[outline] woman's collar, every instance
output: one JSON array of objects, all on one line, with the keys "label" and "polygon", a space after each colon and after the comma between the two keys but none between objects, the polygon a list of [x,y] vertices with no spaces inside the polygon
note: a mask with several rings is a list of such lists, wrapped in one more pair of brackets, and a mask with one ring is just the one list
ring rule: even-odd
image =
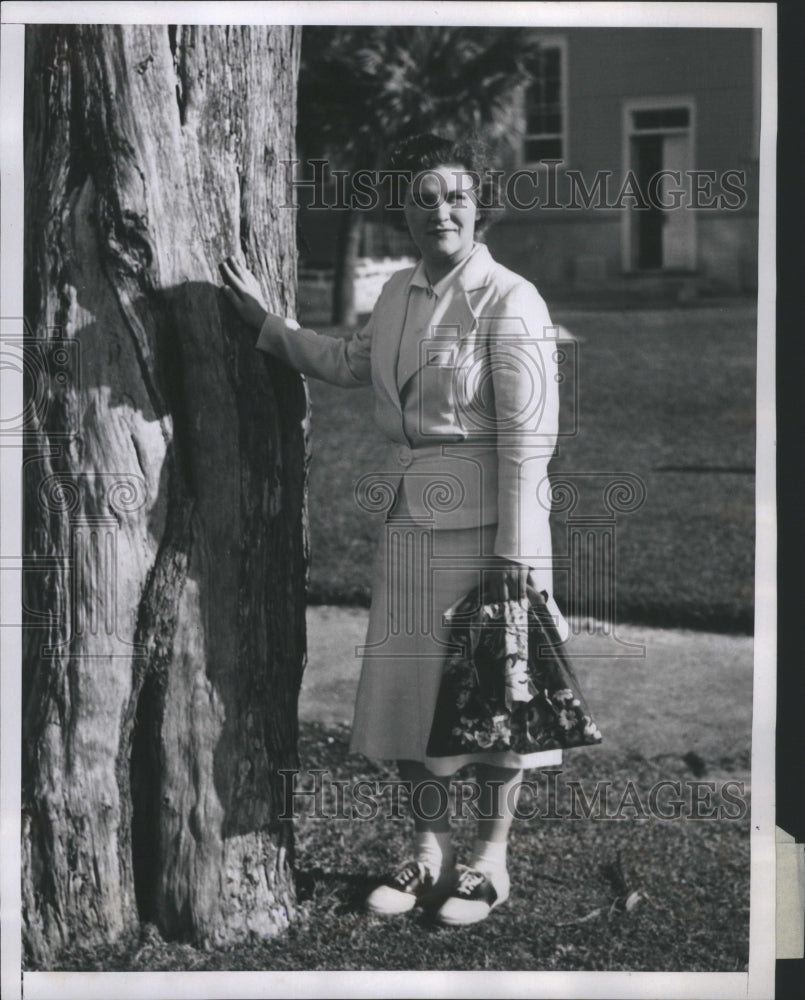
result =
[{"label": "woman's collar", "polygon": [[437,297],[441,297],[448,286],[457,279],[461,287],[465,287],[463,279],[467,277],[467,266],[472,262],[488,257],[488,250],[485,245],[478,242],[474,242],[468,254],[460,261],[445,275],[435,283],[431,284],[427,276],[422,259],[418,262],[410,279],[410,285],[420,287],[431,290]]}]

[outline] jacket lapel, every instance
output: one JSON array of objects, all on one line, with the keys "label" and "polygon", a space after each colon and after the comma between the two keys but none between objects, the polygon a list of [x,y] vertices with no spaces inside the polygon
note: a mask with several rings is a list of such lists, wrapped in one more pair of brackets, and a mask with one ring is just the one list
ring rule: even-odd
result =
[{"label": "jacket lapel", "polygon": [[[473,304],[479,301],[484,290],[489,285],[491,257],[485,245],[479,245],[468,262],[445,291],[445,300],[437,305],[430,322],[429,339],[439,342],[456,342],[465,338],[471,333],[477,322],[477,307]],[[402,394],[424,365],[419,365],[417,369],[411,372],[399,390],[398,396]],[[393,378],[397,372],[392,371]],[[399,336],[397,342],[399,350]]]},{"label": "jacket lapel", "polygon": [[372,349],[372,361],[376,371],[375,385],[380,387],[398,412],[402,423],[402,408],[396,381],[396,369],[408,298],[409,281],[404,280],[396,294],[390,295],[388,305],[378,317],[378,335]]},{"label": "jacket lapel", "polygon": [[472,300],[478,297],[462,288],[457,288],[438,322],[433,324],[438,329],[432,332],[435,336],[452,334],[457,339],[462,339],[468,336],[476,325],[477,319]]},{"label": "jacket lapel", "polygon": [[[441,339],[463,339],[471,332],[476,322],[476,311],[473,307],[473,301],[489,284],[494,263],[486,246],[479,243],[468,261],[448,287],[444,304],[437,307],[431,322],[431,335]],[[388,305],[378,317],[378,337],[372,353],[377,376],[375,380],[398,412],[402,421],[401,389],[397,387],[397,363],[407,306],[409,284],[414,275],[421,273],[422,263],[401,282],[396,294],[390,295]],[[417,372],[413,371],[401,388],[405,388]]]}]

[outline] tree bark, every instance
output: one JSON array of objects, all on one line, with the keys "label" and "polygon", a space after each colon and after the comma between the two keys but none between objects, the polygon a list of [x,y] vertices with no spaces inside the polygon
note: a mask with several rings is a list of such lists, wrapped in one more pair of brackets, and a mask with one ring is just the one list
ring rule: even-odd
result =
[{"label": "tree bark", "polygon": [[364,219],[363,212],[355,209],[342,210],[339,226],[334,276],[332,320],[334,324],[352,327],[357,326],[358,316],[355,304],[355,285],[357,260],[359,255]]},{"label": "tree bark", "polygon": [[23,729],[23,929],[30,966],[48,968],[66,946],[108,943],[153,920],[164,934],[206,946],[274,935],[293,918],[292,828],[281,819],[283,788],[277,769],[296,766],[296,703],[305,654],[307,403],[303,379],[256,353],[253,334],[242,327],[219,295],[218,262],[233,253],[259,274],[270,309],[285,314],[295,307],[294,216],[285,206],[283,159],[292,159],[299,32],[291,27],[75,26],[27,27],[25,93],[25,279],[27,400],[24,463],[25,523]]}]

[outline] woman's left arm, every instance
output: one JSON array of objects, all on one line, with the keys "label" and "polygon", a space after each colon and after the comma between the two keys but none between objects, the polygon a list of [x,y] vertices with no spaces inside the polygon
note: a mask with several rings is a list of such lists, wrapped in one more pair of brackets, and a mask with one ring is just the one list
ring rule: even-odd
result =
[{"label": "woman's left arm", "polygon": [[559,406],[555,332],[546,304],[532,284],[524,280],[507,293],[495,307],[495,318],[490,325],[490,361],[495,401],[498,466],[498,528],[494,548],[494,553],[514,565],[541,568],[535,575],[550,584],[549,560],[551,553],[549,511],[538,498],[546,493],[538,489],[547,472],[557,439]]}]

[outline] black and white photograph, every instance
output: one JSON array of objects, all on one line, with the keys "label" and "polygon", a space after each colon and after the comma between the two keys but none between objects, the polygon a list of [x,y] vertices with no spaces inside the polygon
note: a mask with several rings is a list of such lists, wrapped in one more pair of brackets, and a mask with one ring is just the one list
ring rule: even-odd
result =
[{"label": "black and white photograph", "polygon": [[0,289],[2,701],[2,994],[20,998],[341,996],[771,998],[777,959],[802,958],[805,863],[794,835],[775,826],[775,290],[777,5],[606,3],[6,3],[2,13],[2,285]]}]

